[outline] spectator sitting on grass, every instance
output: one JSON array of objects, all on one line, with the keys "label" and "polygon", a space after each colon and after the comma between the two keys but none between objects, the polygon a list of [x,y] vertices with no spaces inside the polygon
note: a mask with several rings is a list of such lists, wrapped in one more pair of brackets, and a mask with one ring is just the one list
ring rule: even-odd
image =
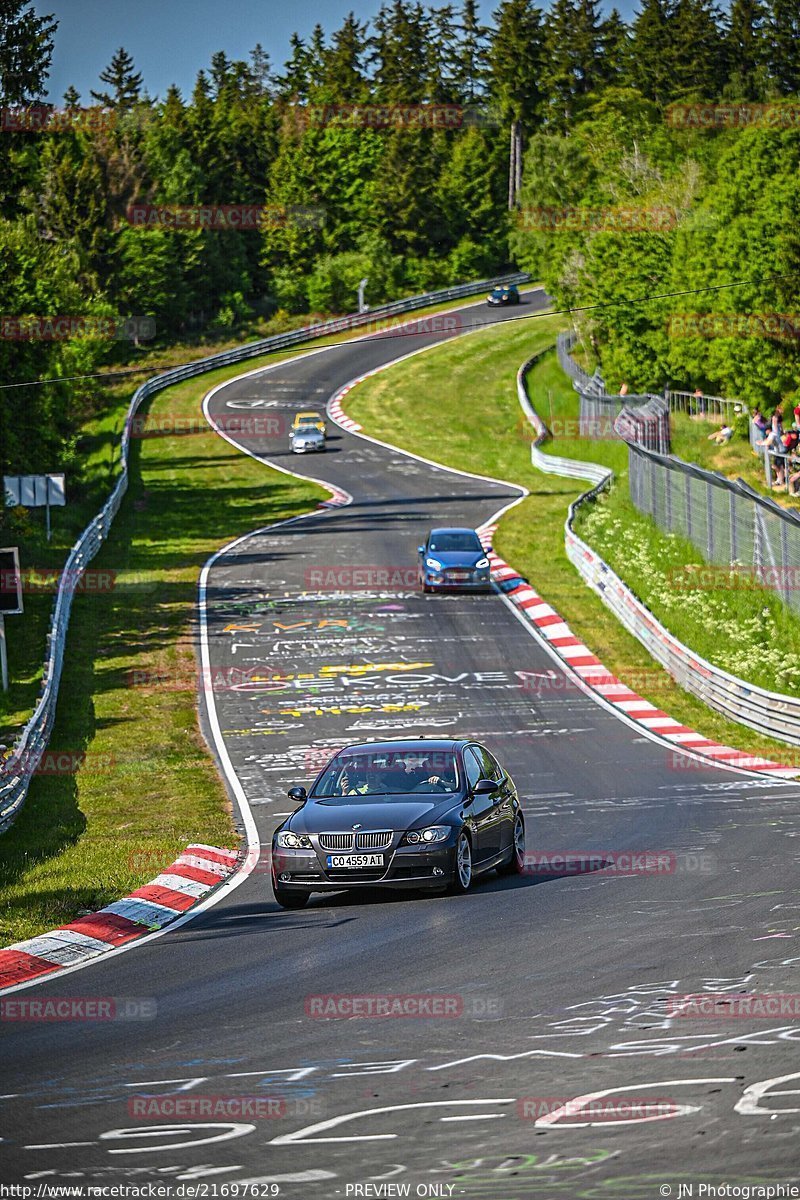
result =
[{"label": "spectator sitting on grass", "polygon": [[708,435],[708,440],[711,440],[718,444],[723,445],[728,443],[733,435],[734,430],[732,426],[726,424],[720,429],[715,431]]}]

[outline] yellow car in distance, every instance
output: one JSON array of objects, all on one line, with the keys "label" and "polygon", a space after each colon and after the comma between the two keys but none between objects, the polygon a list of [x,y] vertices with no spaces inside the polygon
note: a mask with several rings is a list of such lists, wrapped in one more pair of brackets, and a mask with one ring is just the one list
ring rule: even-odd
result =
[{"label": "yellow car in distance", "polygon": [[325,420],[319,412],[313,411],[301,411],[295,415],[292,426],[292,434],[301,428],[306,428],[310,427],[318,429],[321,433],[326,434],[326,429]]}]

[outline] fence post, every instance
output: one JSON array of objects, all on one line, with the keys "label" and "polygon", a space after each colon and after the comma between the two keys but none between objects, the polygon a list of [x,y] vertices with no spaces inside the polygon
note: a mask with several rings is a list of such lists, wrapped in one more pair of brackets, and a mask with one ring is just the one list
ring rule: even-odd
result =
[{"label": "fence post", "polygon": [[686,535],[689,540],[693,540],[692,533],[691,478],[688,472],[684,475],[685,487],[686,528]]},{"label": "fence post", "polygon": [[729,511],[730,533],[730,547],[731,561],[734,562],[738,560],[737,546],[736,501],[736,493],[731,489],[729,493]]},{"label": "fence post", "polygon": [[[781,583],[780,588],[785,604],[789,604],[790,594],[788,571],[788,526],[786,520],[780,520],[780,552],[781,574]],[[788,459],[787,461],[787,478],[788,476]]]},{"label": "fence post", "polygon": [[714,493],[714,486],[710,480],[707,483],[707,558],[709,562],[713,562],[714,546],[714,509],[713,505]]},{"label": "fence post", "polygon": [[672,471],[668,468],[665,468],[665,524],[668,532],[672,532],[672,507],[671,484]]}]

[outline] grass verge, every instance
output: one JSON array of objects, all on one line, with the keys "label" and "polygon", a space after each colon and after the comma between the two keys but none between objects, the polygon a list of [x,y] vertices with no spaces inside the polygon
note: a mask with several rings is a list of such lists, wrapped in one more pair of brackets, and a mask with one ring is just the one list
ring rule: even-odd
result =
[{"label": "grass verge", "polygon": [[[565,326],[561,317],[547,317],[540,320],[498,326],[428,352],[360,384],[348,397],[347,410],[369,433],[447,465],[491,475],[525,485],[532,495],[505,516],[494,542],[499,554],[526,575],[608,668],[654,704],[709,737],[751,751],[787,757],[787,747],[720,716],[677,686],[582,581],[564,553],[564,521],[568,505],[587,485],[536,472],[530,462],[530,432],[517,402],[515,378],[519,363],[554,342],[556,332]],[[614,495],[627,496],[627,450],[616,441],[590,441],[569,435],[576,429],[577,397],[552,354],[542,358],[529,375],[529,390],[545,421],[564,433],[549,445],[553,453],[608,463],[620,476]],[[669,541],[638,513],[628,512],[624,517],[631,525],[652,526],[654,544]],[[707,596],[707,612],[713,612],[714,597]],[[625,562],[619,564],[623,578],[628,579]]]},{"label": "grass verge", "polygon": [[[36,775],[18,820],[0,839],[0,945],[19,940],[107,904],[156,875],[190,841],[236,845],[223,785],[199,732],[196,709],[197,666],[194,651],[197,581],[201,566],[219,545],[256,527],[306,511],[327,495],[322,489],[270,470],[234,449],[210,430],[191,435],[149,438],[132,443],[131,484],[107,542],[92,566],[113,576],[113,589],[75,596],[56,723],[46,764],[59,752],[85,757],[78,771]],[[224,369],[166,390],[152,400],[152,416],[197,417],[201,397],[211,385],[241,372],[241,367]]]}]

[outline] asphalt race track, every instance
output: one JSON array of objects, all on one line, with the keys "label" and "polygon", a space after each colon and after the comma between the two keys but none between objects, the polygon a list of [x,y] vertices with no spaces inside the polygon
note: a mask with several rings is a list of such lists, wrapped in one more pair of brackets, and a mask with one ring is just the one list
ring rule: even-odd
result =
[{"label": "asphalt race track", "polygon": [[[325,455],[289,456],[284,428],[295,410],[322,405],[345,382],[442,335],[358,339],[234,381],[212,393],[209,415],[226,429],[231,414],[271,414],[270,434],[237,437],[253,454],[345,489],[354,501],[243,539],[210,567],[207,594],[208,650],[217,685],[212,697],[225,750],[252,812],[263,850],[254,871],[219,903],[180,928],[90,967],[16,993],[15,998],[112,997],[127,1001],[130,1020],[2,1022],[0,1177],[5,1184],[81,1186],[82,1190],[167,1183],[163,1196],[234,1196],[224,1185],[251,1183],[251,1195],[336,1196],[602,1197],[635,1200],[678,1193],[680,1183],[741,1185],[797,1181],[800,1139],[800,1016],[791,1014],[671,1015],[686,994],[800,994],[800,898],[797,887],[800,787],[699,764],[625,723],[572,686],[501,596],[423,596],[414,584],[415,548],[431,524],[479,525],[517,496],[515,489],[442,470],[334,427]],[[669,870],[479,880],[466,897],[318,896],[300,913],[277,909],[268,880],[270,834],[290,808],[285,788],[309,781],[333,746],[408,733],[479,736],[499,755],[524,798],[529,851],[601,853],[651,850],[668,856]],[[450,998],[448,1016],[319,1018],[313,998],[423,995]],[[544,303],[537,292],[521,310],[463,309],[464,323],[518,317]],[[567,1100],[599,1093],[605,1101],[564,1110]]]}]

